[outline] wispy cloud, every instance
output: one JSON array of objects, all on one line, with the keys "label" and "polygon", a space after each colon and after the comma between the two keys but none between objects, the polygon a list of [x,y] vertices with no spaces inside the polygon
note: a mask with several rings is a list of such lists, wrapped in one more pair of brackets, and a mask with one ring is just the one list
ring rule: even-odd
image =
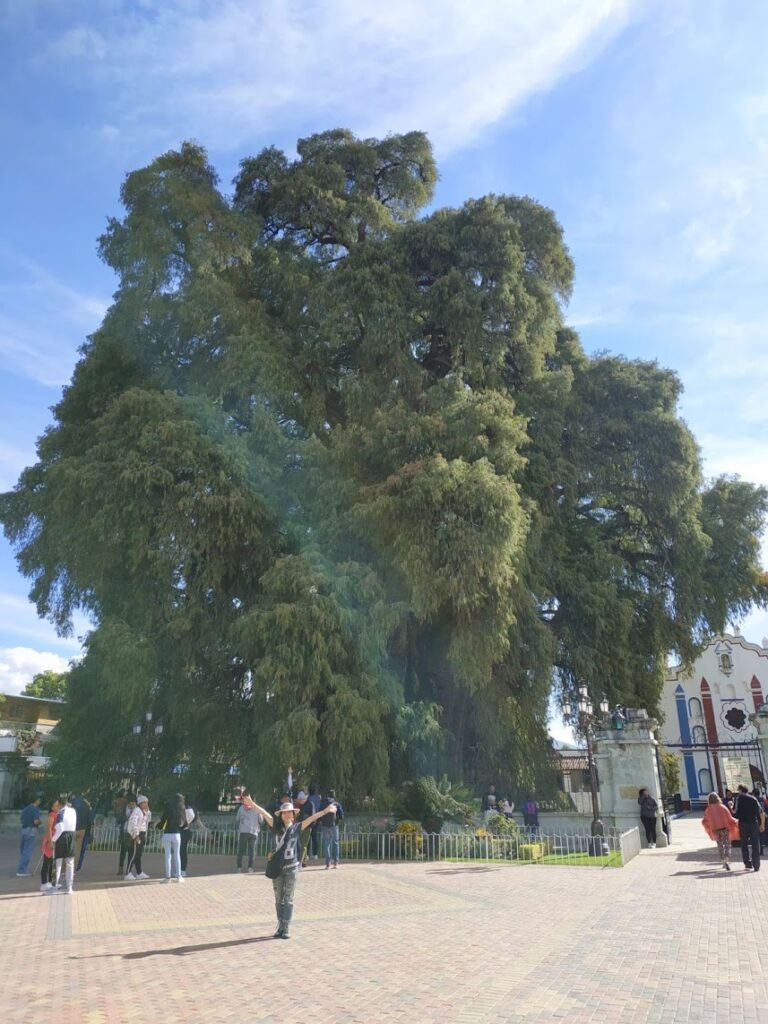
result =
[{"label": "wispy cloud", "polygon": [[78,67],[78,74],[92,77],[105,91],[105,122],[129,138],[196,135],[217,149],[232,149],[280,121],[342,123],[363,132],[379,133],[417,128],[428,130],[442,152],[469,143],[534,93],[546,89],[590,60],[644,6],[635,0],[542,0],[534,5],[526,0],[478,0],[470,5],[462,0],[391,0],[387,4],[360,3],[355,0],[286,0],[274,3],[234,0],[212,5],[202,0],[165,0],[129,10],[123,5],[72,26],[49,44],[49,57]]},{"label": "wispy cloud", "polygon": [[0,367],[29,377],[47,386],[58,387],[68,381],[76,359],[77,349],[88,333],[97,328],[107,308],[106,300],[79,292],[51,274],[34,261],[0,248],[0,310]]},{"label": "wispy cloud", "polygon": [[[61,654],[78,655],[81,651],[81,645],[77,637],[59,637],[51,625],[38,617],[35,606],[18,594],[0,592],[0,643],[10,644],[15,640],[34,640],[47,647],[56,649]],[[84,635],[90,627],[84,617],[77,615],[73,626],[78,637]]]},{"label": "wispy cloud", "polygon": [[[14,647],[0,648],[0,693],[8,695],[19,695],[38,672],[55,671],[59,672],[67,670],[71,660],[56,654],[27,647]],[[0,706],[0,717],[3,710]]]}]

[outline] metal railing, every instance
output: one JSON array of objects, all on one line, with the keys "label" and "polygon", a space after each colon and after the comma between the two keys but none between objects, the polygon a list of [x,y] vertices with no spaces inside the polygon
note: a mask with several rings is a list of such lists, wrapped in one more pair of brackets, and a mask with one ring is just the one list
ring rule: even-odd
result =
[{"label": "metal railing", "polygon": [[[553,864],[579,866],[619,867],[627,863],[640,852],[640,837],[638,827],[622,831],[610,828],[603,837],[592,837],[588,832],[560,833],[541,830],[522,830],[510,835],[493,835],[485,830],[445,833],[343,831],[340,836],[341,859],[357,861],[484,862],[518,864]],[[192,855],[236,857],[239,835],[235,830],[203,829],[192,828],[188,849]],[[94,826],[90,847],[95,850],[118,852],[120,840],[119,830],[113,823]],[[272,846],[272,833],[263,828],[256,839],[255,854],[265,859]],[[145,852],[162,851],[162,834],[150,825]]]}]

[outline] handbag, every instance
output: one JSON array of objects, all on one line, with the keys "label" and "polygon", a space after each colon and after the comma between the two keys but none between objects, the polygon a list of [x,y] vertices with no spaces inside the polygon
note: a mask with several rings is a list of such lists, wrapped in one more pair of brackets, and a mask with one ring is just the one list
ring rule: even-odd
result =
[{"label": "handbag", "polygon": [[284,867],[285,853],[285,847],[284,843],[287,833],[287,829],[280,839],[274,851],[268,855],[265,873],[267,877],[274,880],[280,876]]}]

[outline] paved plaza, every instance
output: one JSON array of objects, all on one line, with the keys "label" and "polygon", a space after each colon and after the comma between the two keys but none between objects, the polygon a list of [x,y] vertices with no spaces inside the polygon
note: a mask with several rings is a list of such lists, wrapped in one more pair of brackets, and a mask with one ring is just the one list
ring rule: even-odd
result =
[{"label": "paved plaza", "polygon": [[[223,858],[190,859],[190,876],[184,884],[126,883],[114,878],[115,855],[91,854],[73,896],[42,897],[31,879],[11,879],[13,846],[6,838],[0,847],[3,876],[0,891],[0,1019],[5,1022],[52,1021],[56,1024],[204,1024],[403,1022],[414,1024],[505,1022],[768,1022],[768,976],[765,952],[768,934],[768,869],[755,876],[736,864],[730,876],[721,871],[697,818],[675,821],[672,848],[645,852],[623,869],[447,864],[343,864],[337,872],[311,866],[300,878],[292,940],[275,940],[271,885],[263,874],[237,875]],[[158,876],[160,857],[146,856],[145,869]]]}]

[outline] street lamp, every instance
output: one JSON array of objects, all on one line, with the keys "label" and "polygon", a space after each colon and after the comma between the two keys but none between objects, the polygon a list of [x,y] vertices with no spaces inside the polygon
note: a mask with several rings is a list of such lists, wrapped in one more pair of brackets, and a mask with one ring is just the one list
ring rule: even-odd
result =
[{"label": "street lamp", "polygon": [[[600,816],[597,785],[597,775],[593,749],[593,737],[594,709],[586,684],[580,684],[577,691],[576,711],[570,699],[566,698],[562,705],[563,716],[565,720],[573,724],[577,732],[584,736],[587,746],[587,756],[593,817],[591,824],[591,836],[601,838],[604,834],[604,826]],[[604,695],[599,703],[599,711],[603,718],[608,715],[609,703]]]},{"label": "street lamp", "polygon": [[132,732],[140,746],[140,769],[137,775],[137,789],[146,788],[148,763],[154,748],[155,742],[163,735],[164,727],[162,721],[153,721],[153,711],[146,711],[143,722],[139,720],[132,727]]}]

